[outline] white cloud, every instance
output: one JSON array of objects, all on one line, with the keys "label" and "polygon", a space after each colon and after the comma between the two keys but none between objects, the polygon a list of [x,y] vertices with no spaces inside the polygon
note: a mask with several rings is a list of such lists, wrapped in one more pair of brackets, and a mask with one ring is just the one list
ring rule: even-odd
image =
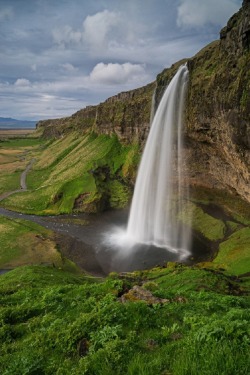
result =
[{"label": "white cloud", "polygon": [[235,0],[184,0],[180,0],[180,4],[177,9],[177,25],[180,27],[199,27],[204,26],[209,23],[222,26],[224,25],[229,17],[239,9],[239,7]]},{"label": "white cloud", "polygon": [[121,18],[119,13],[111,12],[113,11],[104,10],[93,15],[89,15],[83,20],[82,28],[74,30],[71,26],[67,25],[62,27],[53,29],[52,34],[54,42],[62,47],[65,47],[71,44],[75,44],[78,45],[84,43],[88,44],[92,49],[100,48],[103,49],[108,46],[109,42],[112,42],[116,37],[119,32],[118,27],[115,33],[114,29],[119,26],[121,22]]},{"label": "white cloud", "polygon": [[116,84],[122,84],[131,82],[135,80],[140,81],[144,80],[146,75],[144,66],[141,64],[136,64],[126,63],[122,64],[114,63],[104,64],[102,61],[95,66],[90,74],[90,79],[92,82],[111,85]]},{"label": "white cloud", "polygon": [[17,79],[14,85],[20,87],[25,87],[30,86],[30,81],[28,79],[22,78],[18,78],[20,79]]},{"label": "white cloud", "polygon": [[0,14],[0,21],[3,21],[11,19],[13,15],[13,11],[12,8],[8,7],[7,8],[1,9]]},{"label": "white cloud", "polygon": [[121,18],[119,13],[113,12],[106,10],[95,14],[91,16],[87,16],[83,23],[83,34],[84,40],[92,46],[99,47],[103,48],[108,42],[110,37],[114,38],[115,33],[111,33],[114,29],[121,22]]}]

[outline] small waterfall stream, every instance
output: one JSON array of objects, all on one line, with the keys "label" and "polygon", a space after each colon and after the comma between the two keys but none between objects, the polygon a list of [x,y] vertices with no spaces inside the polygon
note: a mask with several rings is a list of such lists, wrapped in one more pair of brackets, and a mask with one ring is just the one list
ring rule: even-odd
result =
[{"label": "small waterfall stream", "polygon": [[162,98],[153,120],[147,142],[145,146],[138,173],[125,237],[129,243],[141,243],[160,247],[164,247],[170,252],[189,254],[188,250],[190,242],[190,231],[178,218],[183,207],[183,200],[188,198],[188,188],[185,184],[183,173],[184,160],[182,139],[183,129],[183,113],[185,97],[188,79],[188,68],[183,64],[179,69],[168,86]]}]

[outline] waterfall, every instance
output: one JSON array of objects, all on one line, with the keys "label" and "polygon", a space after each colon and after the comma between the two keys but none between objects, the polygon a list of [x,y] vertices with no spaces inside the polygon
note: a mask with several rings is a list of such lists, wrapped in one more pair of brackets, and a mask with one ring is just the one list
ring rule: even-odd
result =
[{"label": "waterfall", "polygon": [[188,70],[186,65],[182,65],[178,70],[166,89],[154,117],[149,134],[142,157],[137,178],[126,232],[125,236],[130,243],[140,243],[152,245],[159,247],[164,247],[168,250],[175,253],[188,252],[190,237],[190,230],[179,219],[183,208],[184,200],[188,198],[188,188],[185,186],[183,140],[182,142],[183,128],[183,111],[188,78]]}]

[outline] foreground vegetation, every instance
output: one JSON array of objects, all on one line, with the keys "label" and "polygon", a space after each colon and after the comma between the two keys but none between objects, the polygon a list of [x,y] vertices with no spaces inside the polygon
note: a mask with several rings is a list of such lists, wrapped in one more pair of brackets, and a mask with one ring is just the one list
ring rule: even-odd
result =
[{"label": "foreground vegetation", "polygon": [[[109,375],[124,374],[145,375],[166,374],[187,375],[194,374],[247,375],[250,371],[249,344],[249,301],[247,297],[247,285],[244,280],[226,276],[219,272],[170,264],[168,268],[156,268],[149,271],[136,272],[122,278],[113,273],[103,281],[85,276],[78,276],[53,268],[39,266],[19,268],[4,275],[0,279],[1,355],[0,364],[1,374],[78,374]],[[140,285],[138,296],[131,291],[132,285]]]}]

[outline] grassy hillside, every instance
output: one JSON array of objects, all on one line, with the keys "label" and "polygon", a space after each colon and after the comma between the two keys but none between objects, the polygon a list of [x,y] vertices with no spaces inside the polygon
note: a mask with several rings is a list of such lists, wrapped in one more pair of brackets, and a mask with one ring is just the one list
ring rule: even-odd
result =
[{"label": "grassy hillside", "polygon": [[38,151],[42,149],[46,144],[44,140],[35,138],[22,138],[18,139],[10,139],[2,141],[0,139],[0,162],[1,166],[0,177],[0,194],[4,193],[9,191],[18,189],[20,186],[20,177],[21,173],[25,168],[29,161],[36,155]]},{"label": "grassy hillside", "polygon": [[39,264],[48,265],[52,265],[58,268],[74,272],[78,272],[78,269],[74,263],[64,257],[60,252],[56,243],[53,232],[37,224],[30,221],[19,219],[10,219],[0,215],[0,235],[1,239],[0,254],[0,269],[12,269],[19,266]]},{"label": "grassy hillside", "polygon": [[229,374],[246,375],[250,373],[249,342],[249,302],[246,285],[241,280],[225,276],[221,273],[180,266],[172,264],[169,268],[156,268],[150,271],[132,273],[127,277],[120,278],[114,274],[102,281],[83,276],[79,277],[56,269],[45,267],[31,267],[19,268],[0,277],[1,321],[0,335],[1,345],[0,371],[2,375],[17,374],[70,374],[115,375],[119,374],[150,375],[160,374],[182,375]]},{"label": "grassy hillside", "polygon": [[[19,141],[14,148],[14,140],[0,143],[2,155],[6,155],[7,150],[12,149],[13,158],[25,157],[20,166],[21,171],[31,156],[36,158],[36,162],[27,178],[27,185],[29,191],[13,195],[3,202],[4,207],[28,213],[51,214],[68,213],[73,211],[80,211],[95,212],[107,207],[122,207],[126,205],[130,197],[129,185],[134,177],[138,161],[138,145],[125,146],[120,144],[116,136],[97,135],[93,133],[89,133],[82,135],[74,133],[53,141],[26,140],[33,143],[32,152]],[[15,174],[3,173],[0,177],[3,182],[2,192],[17,189],[20,175],[18,168],[19,164],[15,168]],[[8,165],[13,170],[13,160],[8,159]]]}]

